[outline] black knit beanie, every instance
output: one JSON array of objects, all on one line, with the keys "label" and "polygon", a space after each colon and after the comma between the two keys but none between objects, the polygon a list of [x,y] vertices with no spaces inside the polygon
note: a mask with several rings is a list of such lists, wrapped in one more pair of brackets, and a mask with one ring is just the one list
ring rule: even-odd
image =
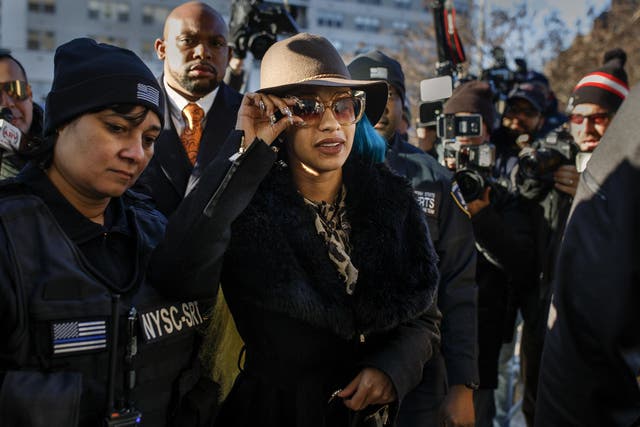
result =
[{"label": "black knit beanie", "polygon": [[116,104],[134,104],[144,106],[157,114],[162,123],[164,118],[164,107],[159,85],[153,74],[137,55],[129,50],[106,44],[98,43],[90,38],[79,38],[57,47],[54,58],[54,77],[51,90],[47,96],[45,114],[44,135],[50,135],[61,125],[84,113]]},{"label": "black knit beanie", "polygon": [[611,112],[615,112],[619,107],[629,93],[628,78],[624,68],[627,56],[623,49],[616,48],[605,53],[603,66],[583,77],[575,87],[569,100],[567,108],[569,112],[578,104],[590,103],[599,105],[607,109]]},{"label": "black knit beanie", "polygon": [[403,103],[405,100],[405,77],[400,63],[394,59],[377,50],[375,50],[359,55],[353,59],[348,66],[351,78],[359,80],[385,80],[390,84],[398,91]]},{"label": "black knit beanie", "polygon": [[482,115],[483,122],[486,124],[489,131],[493,130],[494,124],[495,111],[493,101],[493,93],[489,84],[485,81],[473,80],[464,83],[454,89],[452,96],[445,102],[443,112],[446,114],[453,114],[463,112],[476,113]]}]

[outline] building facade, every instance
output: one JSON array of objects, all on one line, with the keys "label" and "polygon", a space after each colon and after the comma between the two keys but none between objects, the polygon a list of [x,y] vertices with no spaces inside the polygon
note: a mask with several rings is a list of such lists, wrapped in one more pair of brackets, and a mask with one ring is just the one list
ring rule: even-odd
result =
[{"label": "building facade", "polygon": [[[164,19],[171,9],[183,1],[173,0],[0,0],[0,47],[8,49],[23,63],[29,75],[36,101],[43,105],[52,80],[53,72],[53,54],[57,46],[77,37],[88,36],[100,41],[125,47],[137,53],[157,75],[161,72],[162,64],[155,55],[154,40],[161,35]],[[358,51],[374,48],[381,48],[391,55],[399,47],[409,30],[432,25],[432,15],[422,0],[290,0],[286,3],[301,30],[323,35],[329,39],[344,56],[347,61]],[[228,23],[232,1],[209,0],[207,2],[223,14]],[[271,7],[282,3],[257,2],[263,7]]]}]

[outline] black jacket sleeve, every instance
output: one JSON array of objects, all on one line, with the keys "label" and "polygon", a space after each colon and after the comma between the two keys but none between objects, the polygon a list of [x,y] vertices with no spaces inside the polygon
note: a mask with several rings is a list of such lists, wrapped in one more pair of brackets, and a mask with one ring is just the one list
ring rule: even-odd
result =
[{"label": "black jacket sleeve", "polygon": [[169,219],[164,240],[156,248],[152,256],[149,274],[154,287],[167,296],[186,298],[210,298],[216,296],[222,264],[222,259],[229,241],[231,224],[250,202],[261,181],[267,174],[276,158],[276,153],[266,144],[259,140],[254,141],[240,157],[234,160],[230,160],[240,145],[241,133],[236,131],[231,133],[220,153],[214,161],[207,166],[196,186],[183,201]]},{"label": "black jacket sleeve", "polygon": [[503,270],[510,278],[512,283],[523,286],[531,281],[531,277],[535,274],[534,251],[534,242],[530,219],[517,197],[507,192],[499,196],[499,200],[492,199],[492,203],[472,217],[473,231],[480,249],[488,260]]},{"label": "black jacket sleeve", "polygon": [[441,276],[438,298],[438,305],[442,313],[442,349],[445,360],[449,385],[461,385],[480,382],[477,363],[477,289],[475,277],[476,268],[476,250],[471,222],[452,192],[451,184],[447,182],[443,187],[441,214],[438,219],[439,237],[434,246],[440,258],[439,269]]},{"label": "black jacket sleeve", "polygon": [[404,398],[406,394],[418,385],[421,381],[423,368],[426,362],[431,359],[435,348],[439,343],[440,335],[438,326],[441,316],[434,301],[430,308],[418,318],[403,324],[395,329],[391,339],[384,342],[382,346],[363,360],[363,365],[377,368],[384,372],[390,377],[400,401]]}]

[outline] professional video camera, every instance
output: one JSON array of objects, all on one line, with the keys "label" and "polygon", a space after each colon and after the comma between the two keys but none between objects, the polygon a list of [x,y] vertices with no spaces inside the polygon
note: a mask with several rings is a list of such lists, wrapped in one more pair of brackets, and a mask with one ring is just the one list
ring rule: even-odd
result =
[{"label": "professional video camera", "polygon": [[478,114],[463,116],[456,116],[452,114],[443,114],[438,117],[438,124],[437,128],[438,136],[444,141],[444,161],[446,166],[455,171],[455,179],[466,201],[471,201],[480,198],[484,190],[489,184],[495,160],[495,146],[489,142],[477,145],[465,145],[455,140],[457,136],[476,137],[481,135],[482,129],[482,117]]},{"label": "professional video camera", "polygon": [[295,20],[283,5],[259,0],[234,0],[231,7],[231,14],[229,26],[235,57],[244,58],[249,50],[257,60],[262,58],[269,47],[276,42],[278,34],[297,34],[299,30]]},{"label": "professional video camera", "polygon": [[507,65],[504,51],[501,47],[497,46],[492,49],[492,55],[494,58],[494,64],[491,68],[483,70],[481,76],[481,80],[487,81],[492,87],[493,91],[496,95],[496,101],[503,101],[507,99],[509,93],[516,82],[516,75]]},{"label": "professional video camera", "polygon": [[519,156],[518,164],[520,171],[525,177],[547,182],[553,182],[553,173],[559,166],[567,164],[581,163],[582,159],[578,159],[579,150],[568,130],[561,128],[550,132],[548,135],[534,142],[533,146],[523,148]]}]

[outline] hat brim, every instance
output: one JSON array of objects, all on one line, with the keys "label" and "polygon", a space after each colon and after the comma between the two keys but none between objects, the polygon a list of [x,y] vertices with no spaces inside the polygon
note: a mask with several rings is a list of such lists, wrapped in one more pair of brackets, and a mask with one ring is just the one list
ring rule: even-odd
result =
[{"label": "hat brim", "polygon": [[520,99],[524,100],[528,102],[541,114],[544,110],[543,106],[540,105],[534,98],[529,96],[525,94],[518,93],[511,96],[507,101],[508,102],[509,102],[516,99]]},{"label": "hat brim", "polygon": [[377,81],[369,80],[354,80],[338,78],[319,78],[290,84],[261,88],[256,92],[263,93],[268,93],[276,95],[284,95],[289,94],[294,90],[301,87],[347,87],[364,91],[366,95],[365,114],[373,126],[377,123],[385,110],[389,91],[387,82],[382,80]]}]

